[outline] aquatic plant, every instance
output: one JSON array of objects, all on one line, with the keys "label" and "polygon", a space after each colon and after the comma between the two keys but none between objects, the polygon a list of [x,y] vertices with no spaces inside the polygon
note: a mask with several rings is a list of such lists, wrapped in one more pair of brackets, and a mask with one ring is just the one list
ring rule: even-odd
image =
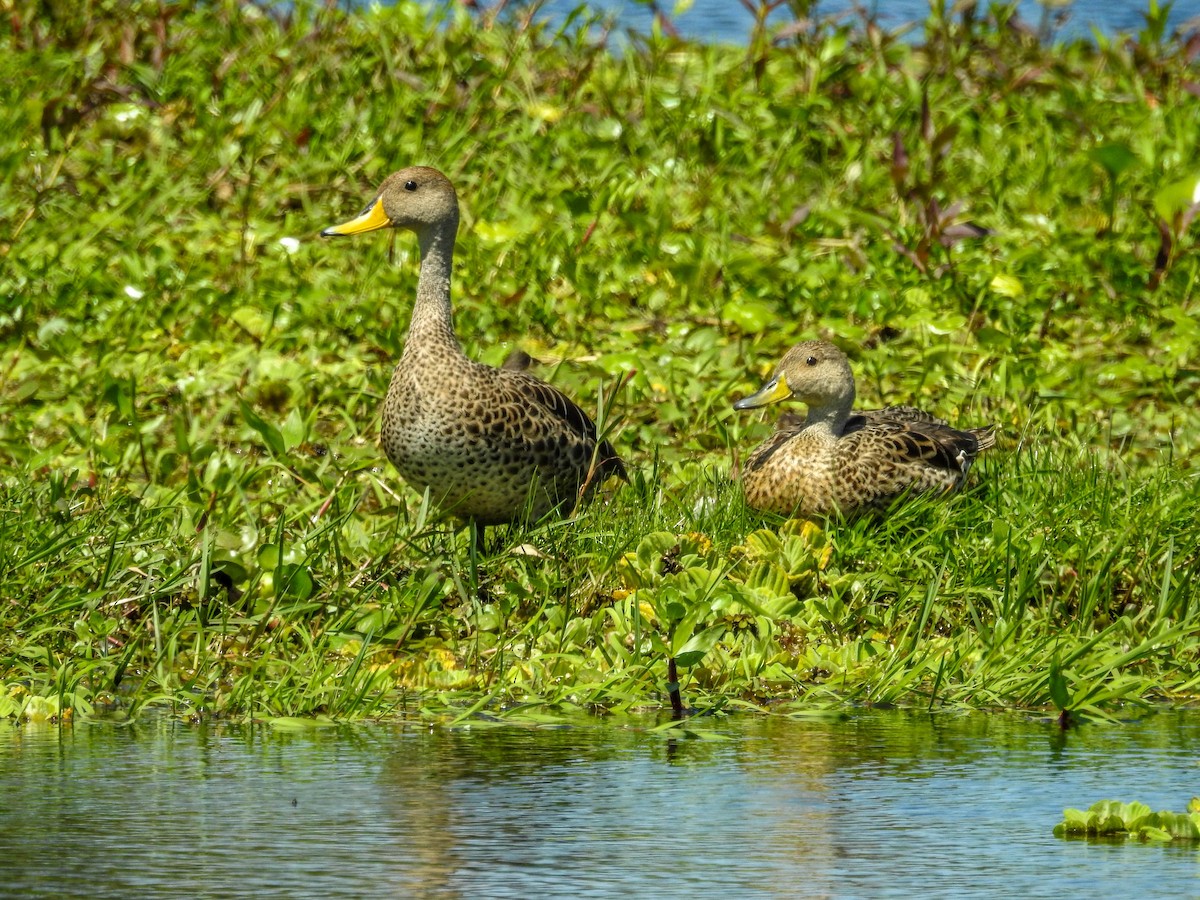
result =
[{"label": "aquatic plant", "polygon": [[1154,813],[1147,805],[1139,803],[1124,803],[1112,800],[1098,801],[1086,811],[1070,808],[1064,809],[1064,820],[1054,827],[1054,836],[1068,838],[1125,838],[1146,841],[1200,841],[1200,799],[1193,798],[1186,813],[1177,813],[1165,810]]}]

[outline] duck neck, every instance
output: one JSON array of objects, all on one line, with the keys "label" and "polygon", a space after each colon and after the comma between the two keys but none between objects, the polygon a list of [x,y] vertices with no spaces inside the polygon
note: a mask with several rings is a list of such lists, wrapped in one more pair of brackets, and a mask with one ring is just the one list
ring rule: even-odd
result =
[{"label": "duck neck", "polygon": [[443,346],[462,352],[454,332],[451,304],[451,275],[457,220],[456,216],[452,221],[418,231],[421,259],[415,300],[405,350],[431,344]]},{"label": "duck neck", "polygon": [[822,405],[810,406],[806,419],[806,428],[818,435],[832,439],[841,435],[850,416],[853,400],[852,395],[848,401],[844,399]]}]

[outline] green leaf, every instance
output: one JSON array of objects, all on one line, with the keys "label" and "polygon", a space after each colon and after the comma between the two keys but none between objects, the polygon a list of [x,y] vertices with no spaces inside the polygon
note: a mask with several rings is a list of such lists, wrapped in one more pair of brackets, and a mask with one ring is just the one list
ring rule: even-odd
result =
[{"label": "green leaf", "polygon": [[239,404],[243,418],[250,427],[259,433],[271,454],[275,456],[283,456],[285,452],[285,445],[283,437],[278,429],[258,416],[244,400],[239,397]]},{"label": "green leaf", "polygon": [[1169,222],[1177,215],[1187,210],[1193,203],[1200,202],[1200,179],[1196,176],[1190,176],[1182,180],[1169,184],[1158,191],[1154,197],[1155,208],[1158,215]]},{"label": "green leaf", "polygon": [[281,433],[284,445],[289,451],[300,445],[308,438],[308,424],[300,413],[297,407],[293,407],[284,422]]},{"label": "green leaf", "polygon": [[1114,179],[1139,161],[1135,153],[1124,143],[1106,143],[1093,148],[1088,153],[1089,158],[1103,167],[1110,177]]},{"label": "green leaf", "polygon": [[1154,815],[1153,811],[1146,805],[1136,801],[1132,803],[1120,805],[1120,816],[1126,824],[1126,827],[1131,829],[1140,825],[1142,821]]},{"label": "green leaf", "polygon": [[684,603],[671,599],[657,605],[658,612],[665,621],[679,621],[687,614],[687,607]]},{"label": "green leaf", "polygon": [[675,656],[677,665],[687,668],[696,665],[709,651],[725,633],[726,627],[724,623],[718,623],[692,636]]},{"label": "green leaf", "polygon": [[306,600],[313,594],[314,582],[306,567],[294,564],[285,564],[277,570],[275,578],[275,589],[284,595],[295,599]]},{"label": "green leaf", "polygon": [[1168,831],[1173,838],[1192,840],[1200,840],[1200,829],[1194,816],[1189,813],[1177,814],[1172,812],[1164,811],[1159,813],[1159,826]]},{"label": "green leaf", "polygon": [[1021,298],[1025,292],[1023,283],[1016,277],[1006,273],[998,273],[991,279],[990,286],[992,291],[1003,296],[1015,299]]},{"label": "green leaf", "polygon": [[259,566],[268,571],[274,572],[278,567],[280,563],[280,553],[279,548],[276,544],[272,543],[260,547],[257,554],[257,559]]},{"label": "green leaf", "polygon": [[1087,828],[1089,820],[1089,814],[1085,811],[1073,808],[1066,808],[1063,813],[1064,817],[1064,824],[1070,829],[1084,832]]},{"label": "green leaf", "polygon": [[721,318],[745,334],[762,334],[775,325],[779,314],[774,305],[758,300],[743,299],[728,302],[721,309]]},{"label": "green leaf", "polygon": [[744,542],[750,556],[763,559],[777,560],[782,550],[782,542],[776,533],[769,529],[759,529],[747,535]]},{"label": "green leaf", "polygon": [[114,379],[106,378],[106,384],[104,392],[105,399],[114,406],[122,420],[126,422],[132,422],[135,417],[134,402],[132,384],[126,379]]},{"label": "green leaf", "polygon": [[770,562],[760,562],[751,566],[745,580],[746,588],[763,592],[772,596],[782,596],[790,593],[790,585],[785,571],[778,564]]}]

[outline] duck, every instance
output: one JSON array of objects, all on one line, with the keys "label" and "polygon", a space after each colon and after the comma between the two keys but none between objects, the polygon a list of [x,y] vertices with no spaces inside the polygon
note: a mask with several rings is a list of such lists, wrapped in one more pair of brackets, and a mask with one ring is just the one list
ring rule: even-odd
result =
[{"label": "duck", "polygon": [[499,369],[469,358],[456,338],[451,305],[451,273],[459,219],[458,196],[450,180],[436,168],[417,166],[402,169],[387,176],[361,213],[348,221],[322,230],[322,237],[352,236],[389,228],[415,232],[420,253],[420,265],[408,334],[383,403],[381,441],[385,454],[405,481],[442,510],[482,527],[540,520],[552,514],[567,515],[611,475],[628,481],[625,466],[609,441],[601,439],[594,422],[569,396],[530,373],[524,356]]},{"label": "duck", "polygon": [[794,397],[809,407],[803,419],[790,412],[783,414],[774,433],[753,451],[742,467],[741,482],[748,506],[759,511],[803,518],[853,515],[870,511],[885,511],[904,498],[927,492],[947,493],[962,485],[975,458],[996,443],[996,425],[960,430],[922,410],[902,405],[873,410],[853,410],[857,387],[846,353],[827,341],[816,340],[799,343],[787,351],[772,376],[758,391],[734,403],[736,410],[755,409]]}]

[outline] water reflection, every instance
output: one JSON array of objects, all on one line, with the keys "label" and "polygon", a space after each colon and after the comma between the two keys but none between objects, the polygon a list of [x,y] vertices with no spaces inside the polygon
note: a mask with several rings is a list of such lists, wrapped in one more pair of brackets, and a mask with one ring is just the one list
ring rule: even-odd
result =
[{"label": "water reflection", "polygon": [[1138,891],[1158,896],[1196,893],[1196,849],[1058,841],[1049,833],[1064,807],[1111,796],[1181,810],[1197,787],[1200,714],[1163,714],[1124,726],[1089,726],[1065,736],[1051,724],[1006,716],[866,713],[829,719],[738,718],[704,724],[725,740],[668,739],[649,730],[650,722],[537,730],[510,728],[450,731],[398,726],[275,732],[265,728],[189,727],[162,721],[119,727],[78,725],[65,730],[0,727],[0,891],[16,896],[379,896],[462,897],[735,895],[740,897],[1055,896]]},{"label": "water reflection", "polygon": [[[543,735],[509,731],[484,734],[445,733],[402,741],[384,761],[381,776],[390,813],[401,826],[423,878],[410,887],[423,897],[473,894],[473,888],[488,896],[541,896],[564,892],[586,896],[609,896],[626,892],[681,896],[716,890],[741,892],[748,884],[785,896],[793,895],[788,876],[795,859],[829,856],[824,819],[829,813],[813,763],[824,758],[817,754],[786,783],[776,783],[771,790],[756,790],[739,775],[740,744],[668,740],[625,729],[604,732],[568,730]],[[711,777],[722,770],[735,777]]]}]

